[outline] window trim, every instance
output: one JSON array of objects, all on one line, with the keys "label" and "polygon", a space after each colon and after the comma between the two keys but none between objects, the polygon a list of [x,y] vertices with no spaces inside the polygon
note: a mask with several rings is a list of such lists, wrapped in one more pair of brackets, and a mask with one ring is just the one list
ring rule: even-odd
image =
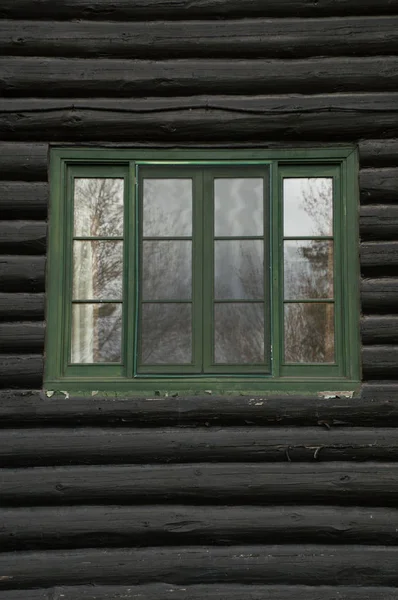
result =
[{"label": "window trim", "polygon": [[[360,381],[359,290],[358,156],[355,146],[334,146],[330,147],[293,149],[175,149],[52,148],[50,152],[50,182],[49,237],[47,269],[47,320],[45,378],[45,388],[49,390],[88,391],[92,390],[111,391],[133,394],[152,393],[189,393],[296,392],[303,393],[330,390],[356,390]],[[68,327],[64,320],[66,300],[64,290],[68,283],[65,277],[65,256],[70,250],[65,242],[65,222],[68,228],[68,197],[65,192],[72,168],[77,166],[93,173],[98,168],[125,174],[128,184],[125,188],[125,226],[130,232],[125,238],[124,258],[134,265],[135,275],[138,269],[135,253],[135,239],[137,167],[152,164],[171,166],[176,163],[188,165],[199,164],[230,165],[237,162],[270,166],[271,238],[271,303],[274,307],[280,305],[281,281],[283,274],[281,255],[281,173],[314,168],[325,170],[340,169],[341,214],[333,214],[340,237],[339,249],[335,256],[335,265],[339,262],[343,265],[342,288],[339,292],[343,318],[334,317],[339,329],[340,348],[335,351],[341,355],[342,367],[333,371],[328,365],[299,365],[299,376],[294,365],[283,366],[281,358],[281,343],[282,310],[271,309],[274,346],[273,352],[279,352],[279,360],[274,362],[273,373],[269,375],[244,374],[234,375],[211,374],[201,375],[159,375],[141,374],[132,378],[125,377],[123,373],[132,373],[134,357],[129,352],[124,366],[111,365],[104,377],[102,364],[68,368],[68,376],[64,374],[65,362],[65,345],[64,334]],[[124,302],[128,299],[126,314],[135,314],[136,293],[132,277],[125,280]],[[124,338],[129,339],[136,335],[134,319],[124,321]]]}]

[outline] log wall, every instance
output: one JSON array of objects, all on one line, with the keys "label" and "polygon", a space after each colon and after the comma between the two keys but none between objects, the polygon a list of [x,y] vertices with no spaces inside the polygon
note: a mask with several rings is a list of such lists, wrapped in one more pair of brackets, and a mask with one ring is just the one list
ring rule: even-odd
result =
[{"label": "log wall", "polygon": [[[398,163],[398,6],[395,0],[56,0],[1,0],[0,13],[0,388],[0,600],[174,600],[336,600],[396,600],[398,592]],[[363,384],[358,397],[272,397],[140,398],[45,396],[41,389],[45,327],[45,286],[49,143],[107,146],[291,147],[332,143],[358,143],[360,152],[360,203]]]}]

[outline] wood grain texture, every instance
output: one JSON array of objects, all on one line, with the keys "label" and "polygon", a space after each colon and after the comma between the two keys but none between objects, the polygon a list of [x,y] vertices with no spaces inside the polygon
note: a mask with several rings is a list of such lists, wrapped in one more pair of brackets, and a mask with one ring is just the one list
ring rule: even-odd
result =
[{"label": "wood grain texture", "polygon": [[360,182],[361,202],[365,204],[380,203],[398,203],[398,168],[385,168],[383,169],[362,169],[360,172]]},{"label": "wood grain texture", "polygon": [[55,465],[141,463],[242,462],[331,461],[398,460],[398,442],[396,428],[339,428],[328,430],[322,426],[312,428],[260,428],[252,426],[248,428],[225,428],[215,427],[195,429],[185,428],[149,429],[127,428],[81,428],[14,429],[2,431],[0,439],[0,467]]},{"label": "wood grain texture", "polygon": [[[398,202],[397,205],[386,205],[382,204],[378,205],[372,205],[362,206],[360,212],[360,234],[362,239],[376,240],[391,239],[398,239]],[[397,188],[397,199],[398,197],[398,186]]]},{"label": "wood grain texture", "polygon": [[45,323],[40,321],[37,322],[0,323],[0,346],[2,352],[43,353],[44,345]]},{"label": "wood grain texture", "polygon": [[[44,312],[45,298],[44,294],[36,294],[0,293],[0,319],[9,321],[22,320],[44,320]],[[18,325],[16,325],[17,331],[13,333],[17,339],[21,339],[21,331]]]},{"label": "wood grain texture", "polygon": [[362,357],[363,373],[366,378],[373,378],[389,377],[393,378],[397,376],[398,352],[398,345],[376,345],[372,346],[365,346],[362,350]]},{"label": "wood grain texture", "polygon": [[[8,181],[0,181],[0,216],[2,219],[21,218],[22,214],[25,219],[38,219],[46,217],[47,213],[49,190],[48,184],[40,182]],[[16,170],[21,178],[24,176],[20,171],[20,165],[15,161],[14,165],[17,164]],[[0,144],[0,155],[2,150],[5,146]]]},{"label": "wood grain texture", "polygon": [[218,59],[198,60],[188,59],[153,61],[143,60],[95,59],[72,59],[17,57],[0,58],[0,91],[3,96],[32,96],[41,97],[74,96],[79,98],[98,96],[109,97],[148,96],[192,96],[196,94],[245,94],[249,95],[286,93],[315,94],[343,92],[396,92],[398,85],[398,57],[389,57],[315,58],[304,60],[246,60]]},{"label": "wood grain texture", "polygon": [[396,565],[398,548],[387,547],[304,545],[256,545],[220,547],[198,546],[140,549],[90,549],[66,551],[9,553],[0,553],[0,571],[7,574],[0,582],[0,589],[20,587],[36,587],[69,584],[77,585],[88,584],[144,584],[154,582],[162,582],[179,585],[222,583],[322,585],[370,585],[393,586],[398,583]]},{"label": "wood grain texture", "polygon": [[0,360],[0,387],[18,388],[23,387],[36,389],[42,387],[43,373],[43,357],[38,354],[2,354]]},{"label": "wood grain texture", "polygon": [[45,265],[45,256],[10,256],[0,256],[0,286],[3,292],[30,292],[34,293],[44,291]]},{"label": "wood grain texture", "polygon": [[351,600],[396,600],[397,589],[392,587],[340,586],[326,586],[322,585],[312,586],[296,585],[292,586],[221,584],[178,586],[162,583],[143,585],[109,585],[65,586],[47,589],[9,590],[0,593],[0,600],[56,600],[186,600],[202,600],[206,598],[210,600],[263,600],[292,600]]},{"label": "wood grain texture", "polygon": [[93,21],[54,22],[48,27],[48,22],[0,20],[0,54],[14,56],[84,57],[137,58],[175,58],[186,57],[214,58],[229,57],[246,58],[250,57],[283,58],[299,58],[317,56],[369,56],[394,55],[398,41],[398,16],[380,17],[346,17],[323,19],[264,19],[180,21],[101,22]]},{"label": "wood grain texture", "polygon": [[392,241],[384,242],[377,241],[379,242],[362,242],[360,246],[360,260],[362,268],[381,267],[398,267],[398,241]]},{"label": "wood grain texture", "polygon": [[398,278],[394,277],[381,277],[379,278],[366,278],[361,280],[361,295],[362,307],[365,312],[372,312],[376,313],[391,312],[391,313],[398,312]]},{"label": "wood grain texture", "polygon": [[30,254],[34,255],[39,254],[44,254],[46,249],[47,224],[42,221],[29,221],[16,220],[12,221],[0,221],[0,252],[7,254]]},{"label": "wood grain texture", "polygon": [[398,344],[398,316],[394,315],[371,315],[361,318],[361,334],[363,343],[368,344]]},{"label": "wood grain texture", "polygon": [[398,159],[398,139],[360,139],[358,143],[360,155],[361,166],[369,168],[380,168],[396,167]]},{"label": "wood grain texture", "polygon": [[101,506],[93,505],[81,507],[40,507],[12,509],[0,509],[0,540],[2,551],[70,549],[74,548],[117,547],[203,544],[292,543],[366,544],[397,545],[398,535],[396,526],[398,515],[396,508],[311,506],[244,506],[240,507],[222,506],[169,506],[159,505],[137,506]]},{"label": "wood grain texture", "polygon": [[1,179],[10,180],[35,181],[47,181],[48,144],[25,144],[17,143],[13,144],[1,142],[0,145],[0,175]]},{"label": "wood grain texture", "polygon": [[393,0],[320,0],[316,2],[308,2],[308,0],[287,0],[282,3],[277,0],[270,0],[266,3],[260,0],[224,0],[137,0],[133,3],[129,0],[58,0],[56,5],[50,0],[3,0],[0,9],[0,18],[14,18],[53,19],[58,20],[71,19],[128,20],[132,19],[147,20],[149,14],[153,20],[166,18],[181,19],[191,18],[228,17],[274,16],[323,17],[333,15],[343,16],[361,14],[369,15],[396,14],[396,6]]},{"label": "wood grain texture", "polygon": [[23,468],[0,470],[2,485],[1,504],[6,506],[92,504],[95,497],[95,504],[113,503],[124,504],[172,503],[199,504],[289,504],[296,503],[356,505],[368,506],[396,507],[398,499],[398,463],[370,462],[354,464],[347,462],[303,463],[287,462],[285,463],[206,463],[159,465],[117,465]]},{"label": "wood grain texture", "polygon": [[301,141],[324,143],[326,135],[330,142],[351,141],[367,131],[368,135],[398,135],[398,93],[383,94],[379,93],[376,102],[374,94],[340,94],[308,96],[212,96],[130,99],[10,99],[0,100],[0,134],[4,140],[20,140],[41,141],[45,138],[50,141],[94,143],[106,139],[130,144],[148,142],[186,143],[217,142],[246,142],[249,138],[252,143],[277,140],[279,144]]}]

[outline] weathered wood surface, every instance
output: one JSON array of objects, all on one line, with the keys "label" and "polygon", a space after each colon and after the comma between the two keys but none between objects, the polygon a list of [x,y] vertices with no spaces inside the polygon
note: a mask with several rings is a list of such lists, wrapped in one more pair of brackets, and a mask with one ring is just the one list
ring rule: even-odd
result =
[{"label": "weathered wood surface", "polygon": [[0,390],[0,427],[32,427],[55,425],[66,426],[99,425],[131,427],[180,426],[206,427],[223,425],[251,427],[255,425],[284,426],[320,426],[324,428],[345,426],[388,427],[398,427],[398,381],[364,383],[361,388],[361,397],[346,398],[334,393],[325,394],[326,398],[310,396],[293,396],[283,397],[267,394],[261,397],[227,397],[223,396],[193,397],[154,397],[144,398],[102,397],[98,395],[87,397],[56,395],[48,397],[42,392]]},{"label": "weathered wood surface", "polygon": [[[389,239],[398,239],[398,202],[397,205],[370,205],[361,207],[360,216],[360,234],[362,239],[378,240]],[[398,198],[398,184],[397,186],[397,200]]]},{"label": "weathered wood surface", "polygon": [[365,378],[379,378],[383,377],[390,378],[397,376],[398,354],[398,345],[376,345],[372,346],[365,346],[362,350],[362,359],[363,373]]},{"label": "weathered wood surface", "polygon": [[287,0],[282,3],[278,0],[269,0],[266,4],[261,0],[248,0],[244,3],[240,0],[134,0],[70,0],[58,0],[56,5],[50,0],[2,0],[0,11],[0,18],[24,19],[28,18],[39,19],[97,19],[128,20],[132,19],[147,20],[149,15],[151,20],[167,18],[179,19],[190,18],[228,17],[273,16],[279,17],[294,16],[302,17],[306,16],[323,17],[331,15],[340,15],[345,16],[359,14],[371,15],[396,14],[396,6],[394,0],[320,0],[316,2],[308,2],[308,0]]},{"label": "weathered wood surface", "polygon": [[[37,352],[42,353],[44,348],[44,335],[45,331],[44,322],[30,322],[4,323],[0,322],[0,346],[2,352]],[[1,305],[1,295],[0,293],[0,307]],[[5,315],[8,317],[8,313]]]},{"label": "weathered wood surface", "polygon": [[387,168],[379,169],[375,168],[373,169],[362,169],[360,172],[360,182],[361,202],[369,204],[384,203],[398,203],[398,168]]},{"label": "weathered wood surface", "polygon": [[301,60],[279,60],[185,59],[156,61],[108,59],[73,59],[18,57],[0,58],[0,91],[3,96],[34,96],[55,97],[59,96],[94,97],[163,95],[170,96],[204,94],[248,94],[307,93],[314,94],[344,92],[380,92],[396,92],[398,85],[398,57],[388,57],[316,58]]},{"label": "weathered wood surface", "polygon": [[392,315],[371,315],[361,318],[361,331],[363,344],[398,344],[398,316]]},{"label": "weathered wood surface", "polygon": [[394,277],[382,277],[378,278],[366,278],[361,280],[361,295],[362,307],[365,312],[372,312],[376,313],[385,312],[398,312],[398,278]]},{"label": "weathered wood surface", "polygon": [[[44,317],[44,312],[45,298],[44,294],[34,294],[0,293],[0,319],[11,321],[20,320],[42,320]],[[15,325],[16,329],[12,330],[12,326],[8,325],[10,334],[17,340],[21,340],[22,332],[19,325]]]},{"label": "weathered wood surface", "polygon": [[361,268],[378,267],[398,267],[398,241],[386,241],[388,242],[381,241],[375,242],[371,241],[361,243],[360,248]]},{"label": "weathered wood surface", "polygon": [[396,600],[397,589],[392,587],[339,586],[320,586],[256,585],[221,584],[178,586],[162,583],[134,586],[136,585],[112,585],[66,586],[46,589],[8,590],[4,592],[0,591],[0,600],[56,600],[185,600],[235,600],[286,600],[344,600]]},{"label": "weathered wood surface", "polygon": [[[49,190],[47,184],[42,182],[8,181],[0,181],[0,215],[1,219],[20,218],[22,214],[26,220],[27,218],[38,219],[45,217],[47,212]],[[14,163],[19,174],[19,178],[24,176],[20,163]],[[1,176],[5,176],[5,171],[0,171]],[[13,169],[11,167],[7,173]],[[1,144],[0,151],[2,150]]]},{"label": "weathered wood surface", "polygon": [[361,139],[358,144],[359,146],[361,166],[366,167],[396,167],[398,159],[398,139]]},{"label": "weathered wood surface", "polygon": [[40,221],[24,221],[17,220],[13,221],[0,221],[0,252],[7,254],[41,254],[45,253],[46,249],[47,223]]},{"label": "weathered wood surface", "polygon": [[0,581],[0,589],[61,585],[108,584],[144,584],[154,582],[162,582],[179,585],[222,583],[322,585],[370,585],[393,586],[398,584],[397,562],[398,548],[378,546],[371,547],[314,545],[256,545],[220,547],[207,546],[159,547],[136,549],[90,549],[66,551],[9,553],[0,553],[0,571],[6,574]]},{"label": "weathered wood surface", "polygon": [[44,291],[45,265],[46,260],[44,256],[6,256],[0,256],[0,287],[3,292],[31,292],[35,293]]},{"label": "weathered wood surface", "polygon": [[11,180],[36,181],[47,181],[48,153],[48,144],[36,144],[0,143],[0,173],[1,179]]},{"label": "weathered wood surface", "polygon": [[141,463],[240,462],[332,461],[398,460],[398,436],[395,428],[353,428],[347,427],[328,430],[322,426],[310,428],[260,428],[252,426],[248,428],[214,427],[194,429],[186,428],[152,429],[126,428],[97,428],[19,429],[3,430],[0,439],[0,467],[7,467],[49,465]]},{"label": "weathered wood surface", "polygon": [[18,468],[0,469],[0,478],[2,485],[1,506],[92,504],[95,497],[95,504],[113,503],[126,504],[172,503],[201,504],[254,504],[295,503],[360,505],[365,506],[396,507],[398,499],[398,463],[368,462],[355,464],[355,469],[351,462],[299,463],[258,463],[205,463],[158,465],[118,465]]},{"label": "weathered wood surface", "polygon": [[244,506],[240,507],[222,506],[167,506],[161,505],[135,506],[101,506],[93,505],[82,507],[40,507],[12,509],[0,509],[0,540],[2,552],[20,550],[43,550],[91,547],[117,547],[203,544],[286,543],[313,543],[398,545],[397,523],[398,515],[396,508],[363,508],[320,506]]},{"label": "weathered wood surface", "polygon": [[25,140],[74,141],[85,142],[88,138],[93,143],[109,138],[116,142],[124,141],[133,144],[137,142],[175,142],[232,141],[237,142],[251,139],[252,143],[277,140],[281,144],[286,139],[290,143],[296,140],[318,141],[323,142],[327,134],[329,142],[350,141],[362,135],[364,131],[373,136],[382,135],[398,136],[398,93],[379,94],[375,103],[373,94],[341,94],[305,96],[209,96],[132,99],[31,99],[0,99],[0,134],[4,140]]},{"label": "weathered wood surface", "polygon": [[6,387],[17,388],[24,387],[36,389],[42,387],[43,373],[43,356],[40,354],[2,354],[0,357],[0,381],[2,387]]},{"label": "weathered wood surface", "polygon": [[396,51],[398,40],[398,16],[377,17],[346,17],[323,19],[258,19],[202,21],[174,21],[108,22],[82,21],[49,23],[40,21],[0,21],[0,51],[3,55],[18,56],[30,55],[56,57],[158,58],[199,57],[203,58],[236,57],[299,58],[317,56],[393,55]]}]

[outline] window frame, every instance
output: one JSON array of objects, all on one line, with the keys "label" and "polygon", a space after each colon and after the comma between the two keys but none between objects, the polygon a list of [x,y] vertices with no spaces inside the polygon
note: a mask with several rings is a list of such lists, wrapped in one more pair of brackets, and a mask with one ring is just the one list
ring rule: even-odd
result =
[{"label": "window frame", "polygon": [[[155,149],[139,148],[125,149],[103,148],[51,148],[50,153],[50,193],[46,315],[47,323],[44,385],[47,390],[89,391],[98,390],[135,394],[208,393],[311,392],[343,390],[352,391],[358,388],[360,380],[359,285],[359,227],[358,154],[355,146],[335,146],[331,147],[291,149],[219,149],[171,148]],[[71,179],[75,169],[104,178],[109,173],[122,173],[125,179],[124,236],[124,293],[123,340],[126,347],[128,339],[137,341],[137,325],[134,318],[126,319],[127,314],[135,315],[138,300],[135,281],[139,270],[136,233],[136,224],[139,212],[137,196],[138,170],[149,165],[171,168],[178,165],[210,165],[219,167],[240,165],[268,166],[270,179],[270,209],[269,220],[271,268],[270,294],[272,366],[271,374],[241,373],[237,374],[207,373],[203,375],[176,373],[141,373],[134,376],[136,357],[126,351],[124,364],[66,365],[67,340],[70,333],[66,290],[70,289],[71,223],[72,206],[70,201]],[[283,365],[283,297],[283,239],[282,188],[283,174],[305,173],[317,174],[337,172],[338,185],[333,194],[340,197],[333,212],[335,241],[334,268],[337,278],[335,324],[338,366],[322,364]],[[134,277],[128,277],[126,264],[133,268]]]}]

